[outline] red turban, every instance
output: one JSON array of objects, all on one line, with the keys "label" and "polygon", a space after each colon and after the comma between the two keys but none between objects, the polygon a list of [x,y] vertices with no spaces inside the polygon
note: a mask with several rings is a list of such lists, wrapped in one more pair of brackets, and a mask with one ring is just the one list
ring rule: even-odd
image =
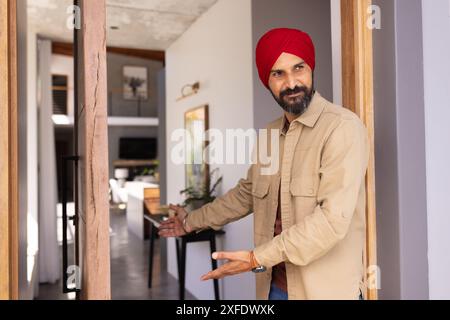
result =
[{"label": "red turban", "polygon": [[303,59],[313,71],[315,68],[315,50],[314,45],[309,35],[306,33],[296,29],[282,28],[269,30],[258,42],[256,50],[256,62],[259,76],[264,85],[269,88],[268,82],[272,68],[275,63],[283,52],[295,55]]}]

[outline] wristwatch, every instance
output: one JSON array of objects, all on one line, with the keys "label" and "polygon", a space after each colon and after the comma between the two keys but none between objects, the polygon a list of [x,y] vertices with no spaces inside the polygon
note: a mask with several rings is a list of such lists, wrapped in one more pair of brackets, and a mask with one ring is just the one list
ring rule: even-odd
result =
[{"label": "wristwatch", "polygon": [[264,266],[259,264],[254,255],[253,251],[251,251],[250,254],[250,258],[251,264],[253,267],[251,271],[255,273],[261,273],[266,271],[268,269]]},{"label": "wristwatch", "polygon": [[260,265],[252,269],[252,272],[257,273],[261,273],[266,271],[268,269],[264,266]]}]

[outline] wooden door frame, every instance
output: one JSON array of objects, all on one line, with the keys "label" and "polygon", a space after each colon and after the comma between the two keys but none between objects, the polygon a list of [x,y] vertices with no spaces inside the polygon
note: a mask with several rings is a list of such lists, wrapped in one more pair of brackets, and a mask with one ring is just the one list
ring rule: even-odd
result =
[{"label": "wooden door frame", "polygon": [[375,181],[374,142],[374,110],[373,87],[373,55],[372,30],[367,24],[369,17],[368,8],[372,5],[372,0],[341,0],[342,63],[342,73],[343,105],[358,114],[366,126],[368,131],[370,147],[370,156],[368,169],[366,177],[366,228],[365,267],[365,279],[368,286],[365,297],[370,300],[378,299],[377,285],[378,279],[376,233]]},{"label": "wooden door frame", "polygon": [[109,190],[107,102],[107,71],[106,48],[106,7],[105,0],[78,0],[81,16],[81,29],[77,34],[76,56],[77,94],[76,101],[80,104],[75,107],[77,132],[79,139],[76,143],[80,158],[79,167],[79,215],[81,259],[82,281],[82,288],[80,298],[84,300],[106,300],[111,299],[110,265],[109,204],[108,194]]},{"label": "wooden door frame", "polygon": [[[83,29],[78,40],[78,54],[81,58],[78,68],[80,78],[78,83],[80,90],[79,96],[80,106],[77,119],[80,125],[80,134],[83,142],[78,150],[81,156],[81,164],[79,174],[81,178],[80,190],[83,201],[80,210],[82,229],[82,299],[111,299],[110,280],[108,171],[107,95],[106,80],[106,11],[105,0],[80,0]],[[2,255],[0,262],[0,299],[19,299],[18,280],[19,265],[18,260],[18,238],[19,232],[18,223],[19,213],[18,165],[17,62],[17,0],[0,0],[0,69],[0,251]]]},{"label": "wooden door frame", "polygon": [[2,255],[0,259],[0,300],[18,299],[18,217],[19,196],[18,183],[18,128],[17,105],[17,14],[16,0],[0,1],[0,119],[0,251]]}]

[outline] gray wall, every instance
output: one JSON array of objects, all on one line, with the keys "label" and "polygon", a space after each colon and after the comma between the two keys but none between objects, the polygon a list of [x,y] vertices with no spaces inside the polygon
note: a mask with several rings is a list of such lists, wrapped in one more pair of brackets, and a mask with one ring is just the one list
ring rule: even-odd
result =
[{"label": "gray wall", "polygon": [[[257,43],[261,36],[270,29],[280,27],[297,28],[309,33],[314,42],[316,50],[316,59],[315,82],[316,89],[326,98],[331,101],[333,99],[332,82],[332,65],[330,0],[317,0],[313,1],[301,0],[281,0],[277,1],[267,0],[252,0],[253,57]],[[254,92],[254,122],[255,128],[263,128],[267,124],[282,115],[282,110],[275,101],[270,93],[263,85],[259,79],[255,63],[253,58]]]},{"label": "gray wall", "polygon": [[140,111],[140,115],[146,117],[157,117],[157,74],[163,67],[162,62],[149,60],[123,55],[111,53],[108,53],[107,57],[108,75],[108,112],[110,116],[138,116],[138,105],[137,101],[124,100],[121,92],[123,85],[122,81],[123,67],[127,65],[136,66],[146,66],[148,69],[148,89],[149,99],[146,101],[141,101]]},{"label": "gray wall", "polygon": [[[158,85],[158,75],[163,68],[162,62],[149,60],[118,54],[108,53],[107,57],[108,69],[108,110],[109,116],[138,116],[138,103],[135,101],[127,101],[122,98],[122,74],[123,66],[129,65],[136,66],[146,66],[148,69],[148,89],[149,97],[148,101],[141,102],[140,111],[140,116],[145,117],[159,117],[158,110],[158,96],[159,92]],[[155,127],[127,127],[123,126],[119,127],[115,127],[110,126],[108,130],[109,138],[109,167],[110,177],[114,177],[114,173],[113,161],[119,159],[119,141],[121,137],[158,137],[159,128]]]},{"label": "gray wall", "polygon": [[380,5],[382,14],[382,28],[373,32],[374,57],[374,96],[375,130],[376,201],[377,213],[377,242],[378,264],[381,269],[381,289],[379,293],[381,299],[400,299],[400,266],[399,219],[398,186],[396,124],[397,119],[396,100],[395,36],[395,24],[394,1],[390,0],[375,0],[373,4]]},{"label": "gray wall", "polygon": [[374,4],[380,6],[382,15],[382,28],[374,31],[374,91],[375,113],[375,144],[377,217],[378,263],[381,270],[381,282],[380,299],[428,299],[427,234],[426,200],[425,179],[425,145],[423,88],[421,26],[421,0],[375,0]]},{"label": "gray wall", "polygon": [[428,295],[427,216],[425,144],[424,84],[423,71],[423,47],[420,35],[422,35],[422,9],[420,0],[396,0],[397,63],[397,130],[398,152],[399,198],[400,211],[401,283],[402,299],[428,299]]}]

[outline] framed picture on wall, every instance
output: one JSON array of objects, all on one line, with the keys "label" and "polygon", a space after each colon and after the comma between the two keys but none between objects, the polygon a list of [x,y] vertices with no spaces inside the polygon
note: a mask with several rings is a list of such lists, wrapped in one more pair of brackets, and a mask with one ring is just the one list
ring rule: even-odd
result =
[{"label": "framed picture on wall", "polygon": [[207,143],[204,138],[205,133],[209,128],[209,122],[208,105],[204,105],[199,107],[188,110],[185,114],[185,129],[189,132],[191,139],[191,143],[186,143],[186,188],[192,187],[197,190],[209,189],[209,167],[203,158],[204,152],[207,146]]},{"label": "framed picture on wall", "polygon": [[143,101],[148,99],[148,71],[147,67],[141,66],[123,66],[123,100]]}]

